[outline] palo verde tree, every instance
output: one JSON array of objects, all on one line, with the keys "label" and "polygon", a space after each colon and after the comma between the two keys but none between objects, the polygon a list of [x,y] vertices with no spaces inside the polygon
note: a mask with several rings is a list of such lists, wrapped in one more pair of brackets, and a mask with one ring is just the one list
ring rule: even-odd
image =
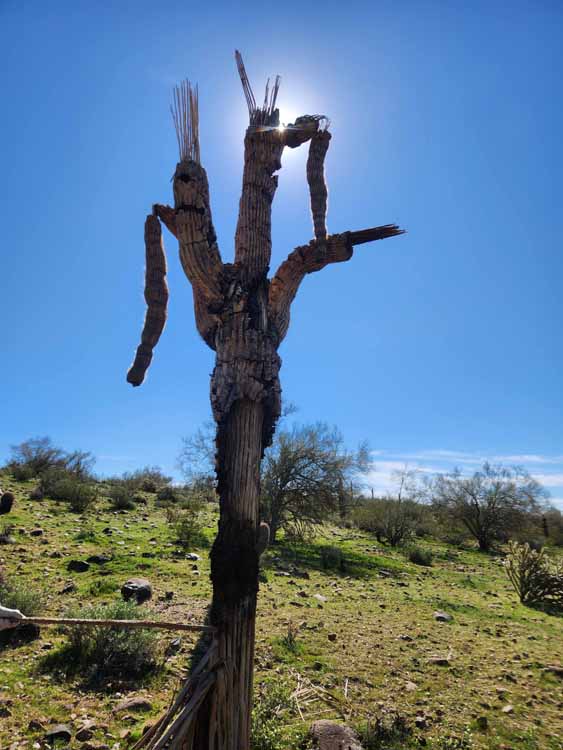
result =
[{"label": "palo verde tree", "polygon": [[[401,234],[396,224],[329,235],[326,228],[327,190],[324,177],[324,162],[331,137],[325,116],[304,116],[281,128],[276,104],[280,80],[277,76],[272,88],[267,84],[263,105],[257,105],[239,52],[234,53],[249,111],[249,122],[244,141],[244,168],[233,263],[223,262],[212,223],[207,175],[201,164],[198,125],[198,93],[187,80],[175,89],[172,110],[181,156],[173,177],[174,208],[156,204],[145,222],[147,312],[140,345],[127,379],[133,386],[141,385],[166,319],[167,290],[166,269],[160,222],[178,239],[180,259],[193,291],[196,325],[204,341],[217,355],[211,382],[211,404],[216,427],[216,472],[220,509],[218,533],[211,551],[211,580],[214,588],[209,621],[216,630],[211,644],[165,716],[140,740],[137,747],[191,750],[249,750],[259,553],[264,541],[259,524],[260,464],[265,448],[270,444],[281,409],[278,348],[288,331],[291,304],[304,277],[330,264],[349,260],[356,245]],[[291,252],[271,279],[268,275],[271,253],[271,211],[284,147],[294,148],[309,141],[307,171],[315,238]]]}]

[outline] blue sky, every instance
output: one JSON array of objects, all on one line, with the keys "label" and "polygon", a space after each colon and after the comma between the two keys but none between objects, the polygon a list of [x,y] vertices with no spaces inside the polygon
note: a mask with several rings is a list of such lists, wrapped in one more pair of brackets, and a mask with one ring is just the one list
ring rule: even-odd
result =
[{"label": "blue sky", "polygon": [[[256,93],[273,73],[283,76],[279,99],[283,120],[308,112],[329,115],[333,137],[326,165],[329,185],[329,230],[337,232],[396,221],[409,231],[405,236],[358,248],[352,260],[306,278],[294,307],[290,332],[282,347],[284,397],[298,405],[300,421],[324,420],[338,425],[351,445],[367,437],[379,463],[373,486],[384,487],[390,461],[442,468],[454,452],[457,464],[471,468],[474,457],[516,457],[545,482],[563,506],[562,294],[563,260],[560,235],[563,111],[561,95],[563,8],[560,2],[359,2],[315,4],[228,3],[144,2],[0,2],[2,117],[0,200],[2,208],[2,337],[0,459],[8,455],[10,444],[47,433],[63,447],[93,450],[100,473],[113,473],[152,463],[173,471],[181,439],[207,418],[212,355],[195,333],[189,286],[180,267],[174,239],[166,234],[171,296],[168,322],[145,385],[133,390],[125,381],[143,321],[143,221],[153,202],[169,202],[177,150],[168,108],[172,84],[187,76],[199,84],[202,160],[209,174],[214,218],[224,259],[231,260],[242,169],[242,141],[247,114],[233,58],[234,48],[241,49]],[[273,270],[295,246],[311,238],[305,170],[305,150],[285,154],[273,215]]]}]

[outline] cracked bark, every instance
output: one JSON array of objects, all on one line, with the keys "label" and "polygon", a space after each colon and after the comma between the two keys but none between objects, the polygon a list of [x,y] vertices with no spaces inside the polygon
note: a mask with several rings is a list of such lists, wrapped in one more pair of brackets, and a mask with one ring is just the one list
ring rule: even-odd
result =
[{"label": "cracked bark", "polygon": [[[214,589],[209,622],[218,629],[215,640],[203,659],[204,666],[183,688],[169,712],[140,740],[136,747],[173,750],[249,750],[259,553],[264,545],[264,531],[259,528],[260,463],[265,448],[270,444],[281,409],[280,362],[277,350],[288,329],[291,304],[304,277],[330,264],[351,259],[354,245],[402,233],[395,225],[329,236],[326,227],[327,190],[324,175],[324,161],[331,135],[319,127],[319,116],[304,116],[286,130],[278,130],[273,101],[265,128],[252,125],[246,132],[242,188],[235,239],[235,261],[223,264],[212,223],[207,177],[202,165],[186,158],[178,164],[173,180],[174,208],[155,204],[150,224],[155,233],[159,218],[178,239],[182,266],[193,290],[196,325],[204,340],[217,354],[211,381],[211,403],[216,426],[216,470],[220,509],[218,533],[211,551],[211,578]],[[271,212],[284,146],[293,148],[310,140],[307,174],[315,239],[295,249],[272,278],[268,279],[271,251]],[[257,111],[263,123],[265,109]]]}]

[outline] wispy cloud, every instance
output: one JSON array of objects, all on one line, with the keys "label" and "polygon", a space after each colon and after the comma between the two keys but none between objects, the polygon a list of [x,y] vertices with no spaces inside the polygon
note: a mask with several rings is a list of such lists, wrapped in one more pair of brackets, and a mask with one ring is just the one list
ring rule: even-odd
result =
[{"label": "wispy cloud", "polygon": [[563,509],[563,499],[560,492],[563,487],[563,455],[548,455],[532,453],[512,453],[489,455],[483,453],[453,450],[441,449],[428,449],[404,453],[381,449],[371,452],[375,468],[367,477],[367,485],[377,494],[383,494],[395,491],[397,487],[396,473],[407,467],[428,476],[451,471],[454,467],[459,469],[461,473],[467,475],[472,473],[487,460],[494,463],[523,466],[532,476],[543,484],[551,493],[550,502]]}]

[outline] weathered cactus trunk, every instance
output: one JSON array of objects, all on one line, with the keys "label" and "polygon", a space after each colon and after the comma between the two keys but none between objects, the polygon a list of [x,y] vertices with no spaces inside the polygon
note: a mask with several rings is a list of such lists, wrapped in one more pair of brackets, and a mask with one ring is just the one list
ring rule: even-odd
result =
[{"label": "weathered cactus trunk", "polygon": [[[327,119],[316,115],[299,118],[294,124],[280,129],[276,102],[279,80],[266,93],[263,107],[257,107],[239,53],[236,58],[249,109],[250,125],[246,133],[243,181],[235,243],[235,263],[222,262],[212,221],[207,176],[200,162],[197,93],[187,82],[176,90],[173,112],[180,150],[180,161],[174,175],[174,208],[156,204],[147,225],[147,320],[137,358],[127,378],[134,385],[141,384],[166,317],[165,263],[157,224],[159,218],[178,239],[181,263],[193,290],[196,325],[204,341],[217,353],[211,384],[211,403],[216,424],[216,470],[220,509],[218,533],[211,552],[211,578],[214,589],[209,622],[216,629],[213,641],[168,711],[139,741],[134,749],[169,750],[249,750],[255,629],[260,553],[267,542],[268,528],[259,528],[260,464],[264,449],[270,444],[281,409],[280,364],[277,350],[288,330],[291,304],[304,277],[332,263],[350,260],[355,245],[402,233],[393,225],[329,236],[326,227],[327,190],[324,175],[324,161],[331,135],[319,126]],[[271,212],[284,146],[295,147],[310,140],[307,170],[315,235],[314,240],[290,253],[271,280],[268,276],[271,252]],[[151,292],[156,280],[159,294]]]}]

